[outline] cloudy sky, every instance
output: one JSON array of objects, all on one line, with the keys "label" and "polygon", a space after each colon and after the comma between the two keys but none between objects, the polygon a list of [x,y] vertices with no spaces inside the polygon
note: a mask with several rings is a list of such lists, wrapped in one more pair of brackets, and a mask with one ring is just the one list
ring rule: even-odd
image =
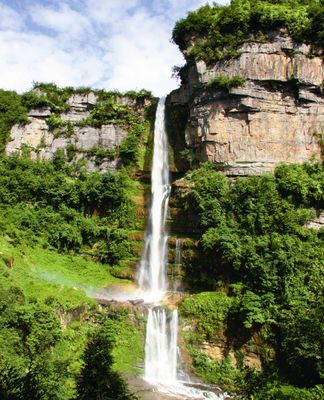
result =
[{"label": "cloudy sky", "polygon": [[[170,42],[172,28],[177,20],[186,16],[187,12],[207,3],[207,0],[26,0],[0,0],[0,87],[21,92],[29,90],[34,82],[53,82],[60,86],[88,86],[100,88],[125,90],[146,88],[158,95],[164,94],[177,87],[178,83],[171,76],[172,65],[183,65],[183,58],[175,45]],[[226,3],[226,0],[218,0],[217,3]]]}]

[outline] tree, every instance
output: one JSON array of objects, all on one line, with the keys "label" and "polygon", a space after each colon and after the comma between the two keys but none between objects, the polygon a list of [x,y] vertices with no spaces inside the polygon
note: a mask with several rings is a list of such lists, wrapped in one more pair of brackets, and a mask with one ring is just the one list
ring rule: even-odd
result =
[{"label": "tree", "polygon": [[111,354],[113,343],[111,328],[107,320],[106,322],[89,339],[87,347],[84,354],[84,365],[80,375],[77,388],[78,392],[78,400],[86,400],[90,399],[95,400],[129,400],[125,384],[119,374],[112,369],[113,359]]}]

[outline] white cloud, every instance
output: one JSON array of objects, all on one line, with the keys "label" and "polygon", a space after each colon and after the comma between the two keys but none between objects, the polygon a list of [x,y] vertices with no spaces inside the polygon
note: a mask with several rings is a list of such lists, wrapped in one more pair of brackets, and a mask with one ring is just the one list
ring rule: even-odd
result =
[{"label": "white cloud", "polygon": [[14,10],[8,6],[4,4],[0,4],[0,30],[19,30],[23,28],[24,24],[24,20],[23,16],[20,15]]},{"label": "white cloud", "polygon": [[[170,42],[173,26],[178,19],[186,16],[187,12],[205,4],[204,0],[91,0],[67,0],[45,5],[39,0],[29,0],[25,9],[19,8],[19,12],[7,6],[0,4],[0,29],[3,29],[0,36],[0,86],[9,89],[24,91],[30,88],[32,81],[41,81],[54,82],[61,86],[89,86],[123,90],[146,88],[153,91],[157,96],[168,92],[177,86],[177,82],[170,79],[172,66],[183,63],[183,58],[175,45]],[[25,16],[28,22],[29,31],[24,24]]]},{"label": "white cloud", "polygon": [[108,88],[120,88],[122,91],[131,87],[138,89],[146,87],[158,94],[163,94],[169,91],[176,86],[176,82],[170,81],[171,70],[171,66],[178,60],[180,55],[176,47],[169,42],[169,31],[166,23],[163,17],[159,16],[149,18],[146,12],[140,11],[128,19],[128,23],[121,32],[114,34],[110,39],[109,51],[107,55],[107,60],[113,60],[111,76],[107,77],[106,84]]},{"label": "white cloud", "polygon": [[91,24],[87,17],[74,10],[67,4],[63,3],[59,3],[57,10],[51,7],[42,6],[34,4],[28,8],[29,13],[34,23],[42,27],[50,29],[69,37],[80,39],[80,36],[90,30]]},{"label": "white cloud", "polygon": [[131,11],[135,9],[139,4],[139,0],[99,0],[85,0],[85,12],[90,18],[103,25],[108,25],[113,29],[115,25],[122,26],[121,22],[125,20]]},{"label": "white cloud", "polygon": [[63,43],[58,43],[55,38],[51,38],[44,35],[26,33],[8,32],[3,32],[0,36],[0,86],[6,89],[14,89],[20,91],[25,91],[30,89],[32,81],[39,81],[54,82],[61,86],[65,86],[72,85],[76,86],[87,85],[94,85],[104,78],[106,66],[99,58],[88,50],[81,51],[78,48],[73,51],[66,50]]}]

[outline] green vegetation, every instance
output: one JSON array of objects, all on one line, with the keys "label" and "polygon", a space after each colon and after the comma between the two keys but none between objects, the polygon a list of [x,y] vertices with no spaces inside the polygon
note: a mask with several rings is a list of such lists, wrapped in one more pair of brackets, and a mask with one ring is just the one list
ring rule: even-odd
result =
[{"label": "green vegetation", "polygon": [[[132,189],[132,182],[123,171],[113,174],[108,172],[103,174],[82,172],[77,176],[72,175],[73,171],[57,160],[53,162],[32,161],[27,158],[10,157],[0,159],[0,224],[3,232],[10,236],[15,244],[24,243],[41,245],[45,247],[51,247],[61,251],[83,252],[104,262],[115,264],[124,257],[129,256],[129,244],[127,240],[127,233],[124,228],[127,223],[128,230],[136,227],[136,219],[132,218],[134,207],[130,197]],[[133,220],[133,225],[128,222]]]},{"label": "green vegetation", "polygon": [[[12,125],[16,123],[28,123],[27,113],[29,109],[45,108],[51,110],[46,120],[55,136],[72,137],[75,125],[99,127],[111,123],[128,132],[118,149],[112,151],[95,147],[82,151],[99,165],[105,160],[119,159],[119,172],[91,173],[85,170],[82,161],[74,162],[75,154],[81,150],[73,143],[55,152],[53,161],[31,161],[30,155],[32,148],[23,145],[20,156],[0,156],[0,374],[0,398],[13,400],[34,399],[50,400],[86,399],[131,399],[119,372],[138,372],[138,364],[143,360],[142,316],[136,314],[131,322],[125,310],[99,307],[91,297],[100,289],[119,280],[111,275],[119,269],[125,269],[138,258],[139,249],[136,239],[130,239],[132,232],[143,228],[132,198],[139,193],[138,183],[129,178],[133,170],[146,162],[145,144],[148,140],[155,105],[150,92],[146,91],[121,93],[87,89],[59,88],[55,85],[36,83],[33,90],[20,96],[14,92],[0,91],[0,152],[4,150]],[[68,99],[74,94],[85,94],[94,93],[98,100],[96,104],[88,105],[89,117],[77,122],[63,121],[62,114],[70,110]]]},{"label": "green vegetation", "polygon": [[[195,258],[185,260],[186,276],[191,286],[201,291],[212,290],[216,292],[198,294],[185,300],[180,308],[185,319],[194,321],[195,330],[186,335],[196,371],[203,379],[223,383],[228,387],[248,394],[250,399],[282,399],[299,398],[320,399],[324,391],[320,385],[323,371],[324,326],[323,322],[322,281],[324,252],[323,231],[306,228],[305,224],[324,208],[324,170],[322,164],[280,165],[273,175],[237,179],[234,183],[208,163],[187,174],[188,188],[180,200],[188,212],[182,217],[198,223],[194,228],[200,235],[199,245]],[[225,335],[228,341],[226,345],[238,352],[245,345],[258,347],[264,367],[263,373],[250,373],[241,368],[235,372],[228,359],[221,362],[212,361],[198,350],[205,340],[212,341]],[[189,215],[199,215],[196,219]]]},{"label": "green vegetation", "polygon": [[[19,400],[28,399],[53,399],[61,400],[90,398],[86,395],[91,387],[93,399],[121,399],[126,400],[130,398],[124,383],[117,372],[113,369],[119,355],[113,354],[115,341],[121,339],[127,328],[138,335],[132,337],[132,344],[139,345],[136,341],[139,335],[138,330],[124,319],[116,321],[115,315],[95,310],[94,304],[86,306],[87,302],[82,302],[82,296],[79,300],[79,307],[63,311],[56,299],[65,297],[67,303],[72,296],[70,292],[62,290],[63,286],[42,282],[49,294],[45,301],[40,297],[27,297],[14,280],[8,277],[8,272],[0,264],[0,288],[1,292],[0,307],[0,391],[1,399]],[[19,259],[13,268],[19,265]],[[122,330],[117,331],[121,325]],[[38,286],[43,291],[44,287]]]},{"label": "green vegetation", "polygon": [[239,87],[244,85],[245,81],[245,79],[241,77],[237,76],[229,77],[231,76],[222,75],[220,75],[208,81],[207,86],[208,88],[228,90],[231,88]]},{"label": "green vegetation", "polygon": [[[125,314],[107,309],[100,311],[90,296],[100,289],[118,280],[110,275],[113,265],[133,257],[132,243],[128,237],[130,230],[136,228],[137,222],[131,197],[137,188],[124,171],[113,173],[91,173],[68,166],[58,153],[53,162],[33,161],[26,157],[0,157],[0,224],[1,228],[0,245],[0,399],[64,399],[87,398],[91,386],[93,399],[131,399],[119,375],[119,371],[133,371],[135,364],[142,360],[142,338],[140,328],[128,320]],[[128,346],[131,350],[126,354],[122,349]],[[93,379],[97,381],[93,392]]]},{"label": "green vegetation", "polygon": [[10,129],[15,123],[19,123],[24,124],[28,121],[27,116],[27,110],[24,106],[19,95],[15,92],[11,91],[7,91],[0,89],[0,154],[4,151],[5,146],[10,136]]},{"label": "green vegetation", "polygon": [[78,383],[78,399],[83,400],[93,399],[104,400],[127,400],[133,397],[127,393],[127,389],[124,382],[118,373],[113,370],[113,358],[112,353],[114,349],[114,344],[117,334],[120,336],[121,332],[115,331],[119,328],[115,324],[113,319],[107,319],[102,325],[90,338],[88,342],[84,357],[84,364],[82,368]]},{"label": "green vegetation", "polygon": [[322,0],[232,0],[230,5],[226,6],[216,5],[212,6],[206,5],[194,12],[189,12],[187,17],[177,22],[173,31],[173,39],[180,49],[185,49],[188,35],[196,36],[195,44],[187,56],[201,59],[209,63],[219,60],[239,56],[238,48],[246,41],[265,41],[267,32],[284,27],[288,29],[289,34],[298,42],[305,41],[310,43],[315,47],[323,47],[324,17],[324,4]]},{"label": "green vegetation", "polygon": [[[231,299],[224,292],[203,292],[187,298],[182,302],[180,310],[183,316],[192,318],[195,323],[196,332],[199,336],[201,340],[211,339],[220,332],[223,327],[223,323],[230,307],[231,303]],[[202,315],[204,319],[201,319]]]},{"label": "green vegetation", "polygon": [[[75,126],[81,127],[92,126],[99,128],[103,125],[112,124],[125,130],[129,133],[122,143],[120,149],[112,150],[93,148],[88,151],[79,150],[76,145],[70,144],[66,150],[67,156],[66,160],[63,152],[58,152],[57,156],[62,164],[66,161],[72,162],[76,152],[84,152],[89,156],[93,156],[95,163],[99,166],[105,159],[120,158],[124,166],[135,167],[143,163],[144,152],[152,121],[152,104],[153,98],[152,93],[146,90],[130,91],[123,93],[117,91],[93,90],[86,88],[74,88],[70,87],[60,88],[51,83],[35,83],[32,90],[21,95],[16,93],[2,90],[0,92],[0,154],[2,153],[9,139],[11,127],[16,123],[24,124],[28,123],[27,111],[31,109],[48,108],[50,115],[46,116],[46,121],[55,138],[60,137],[70,138],[74,133]],[[73,95],[86,95],[92,92],[97,99],[96,104],[88,104],[89,116],[77,121],[69,121],[62,118],[62,114],[70,111],[69,98]],[[34,149],[26,149],[25,154]]]}]

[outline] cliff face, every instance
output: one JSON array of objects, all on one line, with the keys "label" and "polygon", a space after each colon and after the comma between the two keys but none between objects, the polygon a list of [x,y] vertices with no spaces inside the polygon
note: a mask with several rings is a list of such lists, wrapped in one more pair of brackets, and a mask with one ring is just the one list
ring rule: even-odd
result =
[{"label": "cliff face", "polygon": [[[284,32],[272,35],[269,42],[263,43],[254,42],[246,43],[239,49],[240,54],[238,58],[225,61],[218,61],[212,66],[208,66],[202,60],[188,61],[188,73],[184,84],[177,90],[171,93],[169,100],[171,104],[189,104],[189,114],[185,131],[186,145],[192,150],[195,162],[210,161],[221,165],[228,175],[256,175],[271,171],[280,163],[301,163],[311,160],[319,161],[321,157],[321,149],[319,135],[324,131],[324,98],[323,94],[324,66],[322,58],[318,56],[309,57],[310,46],[303,44],[297,44]],[[245,83],[239,87],[222,88],[211,85],[212,80],[221,77],[244,77]],[[184,51],[185,55],[193,44],[188,41],[188,47]]]},{"label": "cliff face", "polygon": [[[20,152],[24,147],[29,149],[32,158],[47,160],[53,159],[57,151],[61,151],[70,163],[81,161],[89,171],[111,169],[117,168],[120,161],[118,155],[118,149],[128,134],[128,127],[121,123],[111,123],[98,126],[91,126],[86,119],[90,115],[90,111],[98,104],[98,95],[92,91],[85,94],[75,93],[71,95],[67,101],[68,111],[60,113],[58,117],[64,128],[51,128],[49,122],[51,117],[56,116],[49,107],[39,107],[29,110],[28,115],[29,123],[25,125],[16,124],[11,128],[10,139],[6,147],[6,154],[10,155],[16,152]],[[143,122],[145,119],[145,107],[150,104],[151,100],[141,100],[125,96],[116,99],[116,103],[128,107],[131,112]]]}]

